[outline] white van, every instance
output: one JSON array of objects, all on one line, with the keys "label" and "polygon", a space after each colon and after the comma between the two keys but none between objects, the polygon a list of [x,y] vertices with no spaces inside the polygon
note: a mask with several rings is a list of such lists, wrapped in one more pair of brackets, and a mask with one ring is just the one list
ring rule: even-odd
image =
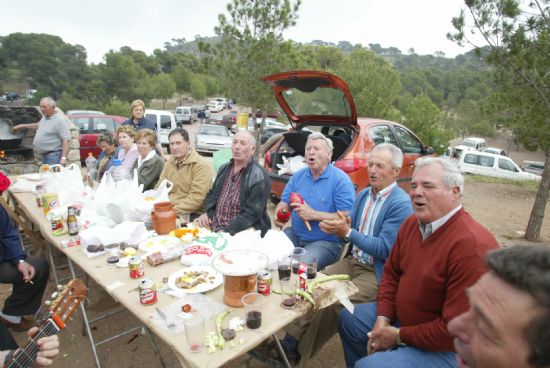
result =
[{"label": "white van", "polygon": [[191,106],[178,106],[175,111],[175,115],[176,123],[179,124],[184,124],[182,123],[191,124],[197,117],[196,112],[194,112]]},{"label": "white van", "polygon": [[482,138],[473,137],[469,137],[464,139],[464,141],[459,145],[454,147],[454,157],[460,158],[462,152],[471,151],[479,151],[483,150],[486,146],[486,141]]},{"label": "white van", "polygon": [[145,117],[155,123],[156,123],[158,134],[159,139],[162,146],[167,147],[169,144],[168,138],[169,134],[172,130],[177,128],[176,120],[174,115],[172,112],[164,110],[158,110],[146,109],[145,113]]},{"label": "white van", "polygon": [[464,174],[469,174],[482,175],[508,179],[525,180],[541,180],[541,177],[528,172],[524,172],[513,160],[508,157],[484,152],[471,151],[469,152],[465,152],[460,156],[458,164],[460,171]]}]

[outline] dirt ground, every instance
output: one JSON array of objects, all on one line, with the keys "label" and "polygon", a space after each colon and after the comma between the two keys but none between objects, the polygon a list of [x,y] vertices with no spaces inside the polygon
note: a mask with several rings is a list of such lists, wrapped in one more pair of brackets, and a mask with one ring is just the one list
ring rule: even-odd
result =
[{"label": "dirt ground", "polygon": [[[489,229],[503,246],[528,243],[520,238],[525,230],[537,190],[511,184],[500,184],[479,182],[467,177],[464,199],[465,208],[472,216]],[[102,366],[106,368],[116,367],[121,368],[161,367],[155,358],[146,335],[131,333],[99,346],[98,350]],[[66,329],[59,334],[61,341],[61,352],[53,367],[64,368],[90,368],[95,366],[88,338],[81,334],[82,316],[78,312]],[[99,321],[95,324],[93,333],[97,341],[139,324],[130,313],[123,312],[111,318]],[[337,334],[314,359],[300,365],[315,367],[344,367],[343,351]],[[91,319],[117,304],[99,287],[92,282],[88,295],[90,303],[89,312]],[[245,356],[227,363],[224,368],[245,367],[266,367],[263,363]],[[154,337],[159,346],[167,367],[179,367],[180,365],[169,347]],[[541,236],[541,243],[550,246],[550,205],[547,205]],[[541,155],[536,153],[516,152],[512,151],[508,154],[519,163],[524,160],[541,160]],[[0,289],[0,301],[3,301],[10,292],[9,287],[3,285]],[[22,333],[14,333],[17,340],[23,345],[26,336]],[[51,281],[46,296],[52,293],[54,286]],[[490,142],[490,146],[498,143]],[[507,148],[502,143],[500,147]],[[270,205],[270,212],[274,207]]]}]

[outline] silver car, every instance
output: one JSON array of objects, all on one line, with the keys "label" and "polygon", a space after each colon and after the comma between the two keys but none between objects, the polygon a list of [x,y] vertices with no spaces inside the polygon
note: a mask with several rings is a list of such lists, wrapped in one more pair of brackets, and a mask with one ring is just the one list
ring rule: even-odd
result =
[{"label": "silver car", "polygon": [[231,148],[232,140],[231,135],[226,127],[221,125],[204,124],[200,126],[198,131],[195,136],[195,148],[197,152],[214,152],[224,148]]}]

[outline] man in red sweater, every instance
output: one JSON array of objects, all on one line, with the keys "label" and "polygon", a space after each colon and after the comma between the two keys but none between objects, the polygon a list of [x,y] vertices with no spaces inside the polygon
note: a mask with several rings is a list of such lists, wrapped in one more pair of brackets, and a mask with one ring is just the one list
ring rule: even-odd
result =
[{"label": "man in red sweater", "polygon": [[447,329],[448,321],[466,311],[469,307],[465,289],[473,285],[485,271],[483,259],[488,250],[498,248],[498,244],[490,232],[478,223],[462,208],[463,178],[456,165],[447,159],[431,157],[417,159],[412,181],[410,195],[414,212],[403,224],[384,268],[376,303],[356,305],[353,315],[345,309],[339,314],[339,331],[343,345],[347,367],[425,367],[456,367],[456,358],[452,338]]}]

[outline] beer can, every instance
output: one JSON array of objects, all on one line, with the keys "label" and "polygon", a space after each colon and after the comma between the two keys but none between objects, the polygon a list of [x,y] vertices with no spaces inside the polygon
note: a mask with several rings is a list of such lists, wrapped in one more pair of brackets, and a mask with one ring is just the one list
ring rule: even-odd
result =
[{"label": "beer can", "polygon": [[59,206],[59,198],[57,193],[45,193],[42,198],[43,202],[43,206],[44,214],[48,214],[52,209],[60,207]]},{"label": "beer can", "polygon": [[[307,264],[303,263],[300,263],[298,270],[299,285],[299,289],[303,291],[307,291]],[[303,299],[302,297],[297,295],[297,299]]]},{"label": "beer can", "polygon": [[262,295],[270,295],[271,293],[272,277],[271,273],[267,270],[262,270],[264,271],[259,272],[257,278],[257,292]]},{"label": "beer can", "polygon": [[130,276],[131,278],[136,279],[140,278],[144,276],[144,270],[143,261],[141,257],[139,256],[134,256],[129,259],[129,270]]},{"label": "beer can", "polygon": [[157,297],[157,293],[156,286],[153,280],[148,278],[140,280],[138,285],[140,298],[140,303],[143,305],[153,305],[158,301]]}]

